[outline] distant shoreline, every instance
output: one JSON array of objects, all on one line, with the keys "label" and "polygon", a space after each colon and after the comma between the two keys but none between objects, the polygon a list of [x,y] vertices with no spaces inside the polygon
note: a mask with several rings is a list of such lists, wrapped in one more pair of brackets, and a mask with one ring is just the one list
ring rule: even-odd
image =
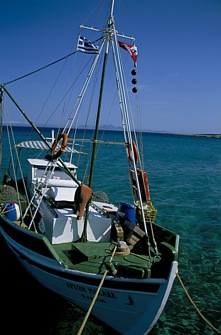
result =
[{"label": "distant shoreline", "polygon": [[193,134],[191,135],[191,134],[187,136],[203,137],[216,138],[221,138],[221,134]]},{"label": "distant shoreline", "polygon": [[[147,133],[159,134],[172,135],[191,136],[200,137],[217,138],[221,138],[221,133],[219,134],[192,134],[165,132],[167,131],[160,131],[142,130],[138,130],[136,131],[141,131]],[[115,127],[110,125],[108,126],[102,126],[101,125],[100,130],[119,131],[121,131],[123,130],[119,127]],[[19,127],[32,127],[28,124],[21,124],[17,123],[19,124],[14,124],[14,126]],[[58,128],[54,125],[46,126],[40,125],[39,125],[36,127],[43,128]],[[87,127],[88,131],[94,129],[90,126]],[[7,127],[7,123],[3,123],[3,127]],[[77,127],[80,129],[84,129],[84,127],[82,126]]]}]

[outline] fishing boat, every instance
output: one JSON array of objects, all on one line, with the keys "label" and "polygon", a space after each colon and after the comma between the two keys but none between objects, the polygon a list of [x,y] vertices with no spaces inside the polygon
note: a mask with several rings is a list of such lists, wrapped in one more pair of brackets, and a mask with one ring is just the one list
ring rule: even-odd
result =
[{"label": "fishing boat", "polygon": [[[81,25],[74,51],[60,60],[78,59],[87,63],[88,68],[74,72],[73,85],[78,83],[77,89],[70,85],[57,110],[61,112],[66,105],[69,113],[63,125],[51,130],[50,134],[44,135],[45,127],[39,127],[30,117],[8,90],[10,82],[1,84],[1,122],[5,122],[4,131],[9,134],[4,136],[4,141],[8,140],[6,160],[11,153],[10,165],[3,174],[0,190],[0,231],[7,245],[20,263],[39,283],[86,312],[85,322],[90,314],[119,334],[131,335],[148,334],[158,320],[168,300],[178,269],[179,235],[157,224],[157,212],[152,201],[147,171],[144,166],[145,149],[142,145],[142,133],[134,121],[136,113],[132,111],[131,99],[136,96],[139,87],[137,83],[137,61],[138,53],[134,38],[119,33],[115,25],[114,8],[114,0],[110,4],[106,26],[101,29]],[[113,72],[115,78],[108,90],[108,96],[113,90],[113,96],[118,98],[118,109],[114,108],[115,115],[118,110],[122,123],[122,141],[117,142],[106,141],[103,136],[105,128],[101,131],[100,120],[103,112],[107,116],[111,103],[106,101],[105,84],[106,75],[110,84]],[[10,120],[7,101],[15,107],[33,132],[30,140],[27,135],[22,141],[17,141],[13,125]],[[119,171],[110,171],[106,166],[113,164],[108,152],[111,145],[116,147]],[[118,204],[111,200],[115,195],[122,179],[127,190]],[[86,105],[91,112],[96,109],[94,126],[88,127]],[[100,175],[95,175],[103,157],[106,167]],[[82,111],[87,131],[77,124]],[[100,184],[109,186],[110,194],[100,189]],[[54,62],[38,70],[46,70],[58,62]],[[37,70],[18,79],[24,80],[29,75],[35,75]],[[117,182],[112,189],[113,175],[117,177]],[[75,103],[67,94],[75,94]],[[64,98],[68,98],[69,103],[64,104]],[[114,66],[107,65],[111,59]],[[85,80],[80,79],[80,75],[85,75]],[[97,158],[100,147],[102,154]],[[128,55],[129,62],[123,62]],[[86,100],[88,90],[91,96]],[[126,86],[130,85],[130,92]]]}]

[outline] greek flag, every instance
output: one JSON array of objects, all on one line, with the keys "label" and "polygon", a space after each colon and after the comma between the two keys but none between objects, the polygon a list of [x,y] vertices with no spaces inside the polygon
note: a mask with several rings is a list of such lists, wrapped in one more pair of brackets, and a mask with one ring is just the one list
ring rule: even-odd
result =
[{"label": "greek flag", "polygon": [[99,46],[96,46],[86,39],[85,37],[79,36],[78,44],[77,46],[77,50],[83,52],[90,54],[98,54],[99,52]]}]

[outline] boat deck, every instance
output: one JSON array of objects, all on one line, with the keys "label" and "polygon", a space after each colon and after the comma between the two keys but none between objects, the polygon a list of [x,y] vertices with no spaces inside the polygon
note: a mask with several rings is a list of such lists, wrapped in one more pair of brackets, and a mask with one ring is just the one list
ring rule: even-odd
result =
[{"label": "boat deck", "polygon": [[111,263],[110,261],[114,248],[116,244],[107,242],[100,243],[92,242],[86,242],[84,243],[78,242],[76,243],[69,243],[54,245],[55,250],[59,256],[70,269],[75,269],[80,271],[98,274],[98,273],[102,274],[106,270],[108,270],[110,274],[115,274],[137,278],[150,278],[152,262],[159,262],[160,259],[151,259],[146,255],[139,255],[130,251],[122,252],[116,251]]}]

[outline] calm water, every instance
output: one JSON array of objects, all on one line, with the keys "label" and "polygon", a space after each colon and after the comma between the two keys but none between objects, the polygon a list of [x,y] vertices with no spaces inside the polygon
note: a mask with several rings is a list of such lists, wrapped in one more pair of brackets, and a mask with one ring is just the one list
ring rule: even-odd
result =
[{"label": "calm water", "polygon": [[[221,175],[221,139],[144,133],[143,135],[145,159],[145,169],[148,171],[152,202],[158,211],[156,219],[157,223],[177,232],[180,236],[179,274],[188,292],[202,314],[216,328],[221,328]],[[1,311],[1,322],[2,334],[16,333],[27,334],[66,334],[77,334],[85,314],[73,307],[35,283],[15,262],[12,256],[6,252],[1,241]],[[151,335],[199,335],[204,334],[208,335],[217,334],[198,314],[188,299],[177,278],[172,292],[162,315],[158,322],[152,330]],[[96,169],[93,187],[94,191],[103,190],[109,195],[110,200],[117,204],[121,201],[131,201],[130,197],[124,194],[129,184],[124,178],[127,173],[127,166],[123,146],[109,144],[108,146],[103,144],[98,151]],[[112,334],[108,329],[90,318],[82,334],[93,335]],[[122,134],[118,132],[108,132],[104,140],[113,141],[122,141]],[[3,153],[4,158],[3,165],[7,168],[7,149],[5,145]],[[19,127],[18,132],[19,137],[26,131],[28,139],[27,129]],[[107,181],[106,176],[111,176],[111,183]],[[79,177],[83,176],[80,168]]]}]

